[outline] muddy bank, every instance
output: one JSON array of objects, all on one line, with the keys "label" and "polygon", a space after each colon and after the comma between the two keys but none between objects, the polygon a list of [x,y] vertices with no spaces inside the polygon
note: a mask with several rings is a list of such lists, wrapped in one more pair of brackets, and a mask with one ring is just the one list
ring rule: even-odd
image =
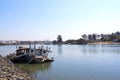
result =
[{"label": "muddy bank", "polygon": [[0,54],[0,80],[36,80],[31,77],[25,72],[16,67],[13,63],[6,58],[1,56]]}]

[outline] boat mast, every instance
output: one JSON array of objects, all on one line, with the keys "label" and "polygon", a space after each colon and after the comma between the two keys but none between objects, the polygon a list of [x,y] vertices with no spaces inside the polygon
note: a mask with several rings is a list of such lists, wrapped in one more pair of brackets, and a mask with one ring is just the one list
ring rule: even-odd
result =
[{"label": "boat mast", "polygon": [[31,42],[29,40],[29,47],[31,50]]},{"label": "boat mast", "polygon": [[18,48],[18,41],[16,41],[16,51]]},{"label": "boat mast", "polygon": [[29,54],[30,56],[32,52],[31,51],[31,42],[29,40]]},{"label": "boat mast", "polygon": [[36,45],[34,41],[34,50],[33,54],[37,53],[36,52],[36,51],[35,48],[36,50]]}]

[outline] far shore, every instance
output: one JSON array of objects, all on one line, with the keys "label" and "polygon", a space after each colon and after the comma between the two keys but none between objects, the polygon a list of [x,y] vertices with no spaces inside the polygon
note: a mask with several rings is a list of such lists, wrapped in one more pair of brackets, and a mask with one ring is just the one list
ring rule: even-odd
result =
[{"label": "far shore", "polygon": [[108,41],[110,42],[106,41],[108,42],[90,42],[87,44],[112,44],[110,45],[115,44],[120,44],[119,42],[114,42]]},{"label": "far shore", "polygon": [[[116,44],[120,45],[120,42],[116,42],[108,41],[90,41],[92,42],[87,42],[88,45],[91,44],[89,45],[93,44],[97,44],[95,45],[100,44],[104,44],[102,45],[107,44],[113,45]],[[13,45],[30,45],[28,44],[0,44],[0,46]],[[76,44],[79,45],[81,44]],[[73,45],[72,43],[71,45]],[[63,44],[64,46],[64,43]],[[52,44],[51,43],[51,45],[52,45]],[[53,45],[54,45],[54,44],[53,43]]]}]

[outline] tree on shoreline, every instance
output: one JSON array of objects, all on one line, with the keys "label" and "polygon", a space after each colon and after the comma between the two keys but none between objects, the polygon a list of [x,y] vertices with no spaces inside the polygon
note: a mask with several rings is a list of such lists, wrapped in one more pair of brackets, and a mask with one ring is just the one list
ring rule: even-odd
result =
[{"label": "tree on shoreline", "polygon": [[57,40],[55,40],[51,43],[56,44],[62,44],[63,43],[62,38],[61,34],[60,36],[59,34],[57,37]]},{"label": "tree on shoreline", "polygon": [[57,40],[58,44],[61,44],[62,42],[62,36],[60,35],[58,35]]}]

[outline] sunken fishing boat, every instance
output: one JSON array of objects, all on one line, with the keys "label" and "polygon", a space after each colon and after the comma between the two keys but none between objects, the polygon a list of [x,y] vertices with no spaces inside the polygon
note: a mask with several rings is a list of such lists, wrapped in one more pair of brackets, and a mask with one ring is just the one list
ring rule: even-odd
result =
[{"label": "sunken fishing boat", "polygon": [[40,63],[54,61],[53,57],[48,58],[48,54],[52,52],[49,47],[46,47],[46,49],[43,45],[38,48],[37,49],[35,44],[33,48],[30,47],[32,46],[27,47],[23,47],[19,46],[18,50],[17,48],[16,51],[13,53],[8,55],[7,57],[13,62],[20,62],[35,63]]}]

